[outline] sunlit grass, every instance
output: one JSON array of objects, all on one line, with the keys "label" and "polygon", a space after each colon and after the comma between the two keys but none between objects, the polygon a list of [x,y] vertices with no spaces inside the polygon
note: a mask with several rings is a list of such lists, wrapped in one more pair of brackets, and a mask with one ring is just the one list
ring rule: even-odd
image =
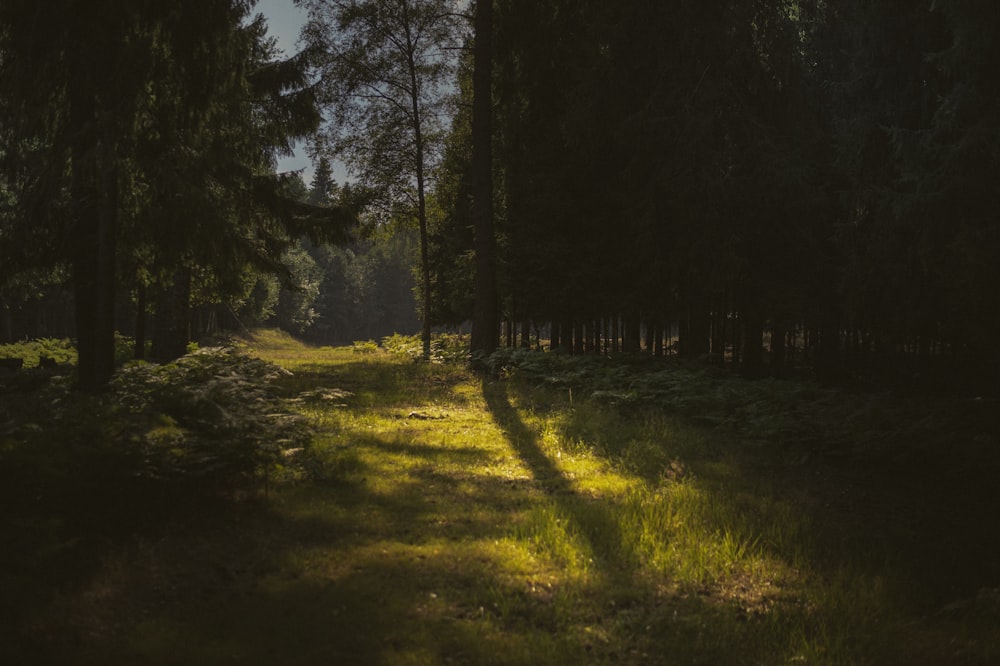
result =
[{"label": "sunlit grass", "polygon": [[156,539],[139,540],[110,556],[84,585],[38,612],[38,622],[77,631],[76,638],[50,647],[93,663],[619,664],[807,664],[908,663],[930,655],[930,663],[989,663],[1000,651],[989,600],[930,619],[911,593],[910,571],[895,562],[893,534],[854,525],[840,515],[826,523],[827,507],[796,484],[745,454],[740,439],[651,409],[628,413],[558,390],[476,377],[460,365],[421,364],[402,356],[307,347],[278,332],[261,331],[249,342],[256,353],[291,370],[280,386],[317,429],[299,475],[272,490],[266,500],[236,508],[235,514],[170,526]]}]

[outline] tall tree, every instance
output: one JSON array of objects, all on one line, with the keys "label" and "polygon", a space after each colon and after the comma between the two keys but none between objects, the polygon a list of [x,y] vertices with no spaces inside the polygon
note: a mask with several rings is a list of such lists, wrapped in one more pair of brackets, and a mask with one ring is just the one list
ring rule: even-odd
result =
[{"label": "tall tree", "polygon": [[475,233],[475,294],[471,344],[472,353],[489,354],[498,346],[499,318],[496,274],[493,187],[493,125],[492,121],[493,111],[493,0],[476,0],[474,26],[472,149],[471,165],[473,190],[472,195],[472,209]]},{"label": "tall tree", "polygon": [[387,217],[406,216],[417,221],[419,233],[424,358],[430,358],[431,312],[431,269],[429,259],[427,198],[432,173],[439,161],[461,23],[450,0],[296,0],[296,4],[306,7],[310,15],[302,34],[318,65],[323,101],[330,119],[325,133],[329,149],[344,161],[365,186],[376,192],[383,212]]},{"label": "tall tree", "polygon": [[[164,18],[162,8],[153,3],[121,3],[104,0],[86,4],[44,3],[14,0],[0,4],[0,24],[5,28],[0,36],[0,89],[4,96],[15,101],[4,106],[0,125],[16,140],[4,149],[5,158],[19,161],[25,154],[13,146],[29,151],[32,158],[8,169],[17,170],[19,211],[15,215],[19,225],[36,228],[62,240],[55,245],[68,248],[62,257],[72,268],[79,356],[79,386],[89,391],[101,388],[113,372],[113,347],[116,245],[119,231],[121,160],[137,130],[138,109],[152,70],[156,23]],[[65,190],[69,199],[65,217],[41,201],[60,201]]]},{"label": "tall tree", "polygon": [[[142,2],[41,3],[13,0],[0,5],[0,88],[7,103],[0,105],[0,126],[12,141],[3,151],[5,177],[16,186],[17,211],[9,217],[13,240],[28,238],[24,229],[34,229],[63,251],[60,258],[70,267],[75,294],[80,388],[99,391],[113,373],[115,285],[121,257],[137,256],[162,275],[171,277],[178,294],[188,291],[194,266],[216,268],[215,277],[232,275],[236,261],[282,271],[278,258],[289,240],[309,230],[323,236],[320,223],[331,216],[283,196],[284,180],[273,174],[274,153],[288,149],[288,139],[314,129],[319,119],[305,82],[302,61],[272,62],[261,19],[246,22],[250,2],[242,0],[182,0],[172,3]],[[324,229],[327,236],[345,236],[346,225],[339,222]],[[18,251],[2,237],[3,262]],[[186,308],[178,307],[177,320],[186,316]]]}]

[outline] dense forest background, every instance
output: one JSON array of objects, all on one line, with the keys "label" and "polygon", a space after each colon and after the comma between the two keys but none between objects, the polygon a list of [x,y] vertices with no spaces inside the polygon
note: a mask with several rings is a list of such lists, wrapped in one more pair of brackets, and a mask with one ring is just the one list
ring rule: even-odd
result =
[{"label": "dense forest background", "polygon": [[[1000,191],[1000,12],[987,1],[758,0],[687,2],[632,0],[480,0],[470,6],[443,0],[300,0],[309,13],[301,54],[280,59],[250,1],[41,3],[5,0],[0,10],[0,339],[72,335],[81,349],[81,385],[98,388],[111,372],[108,346],[115,330],[153,344],[154,356],[167,360],[202,332],[273,322],[312,341],[330,344],[474,321],[488,340],[477,348],[543,344],[572,353],[668,352],[736,365],[748,376],[806,371],[822,377],[995,388],[999,377]],[[310,186],[273,168],[295,139],[310,143],[318,174]],[[350,185],[332,183],[330,160],[344,160],[353,176]]]}]

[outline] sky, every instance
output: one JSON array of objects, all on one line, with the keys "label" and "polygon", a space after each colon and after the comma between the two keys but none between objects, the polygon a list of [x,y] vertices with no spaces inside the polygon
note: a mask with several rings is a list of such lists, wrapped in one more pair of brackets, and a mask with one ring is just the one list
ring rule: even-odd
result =
[{"label": "sky", "polygon": [[[295,6],[292,0],[258,0],[257,4],[253,11],[264,15],[268,22],[268,32],[277,39],[278,45],[288,56],[298,52],[296,46],[301,28],[306,20],[306,11]],[[302,175],[307,185],[311,183],[314,169],[304,150],[300,147],[293,158],[279,158],[278,167],[279,172],[302,170]]]}]

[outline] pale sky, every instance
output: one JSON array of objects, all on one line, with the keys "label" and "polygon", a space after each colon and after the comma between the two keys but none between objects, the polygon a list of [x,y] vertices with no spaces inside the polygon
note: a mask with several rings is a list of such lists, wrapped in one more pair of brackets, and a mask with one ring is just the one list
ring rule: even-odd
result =
[{"label": "pale sky", "polygon": [[[277,39],[278,45],[288,56],[298,52],[296,46],[301,28],[305,22],[306,14],[305,10],[295,7],[292,0],[258,0],[257,4],[253,11],[264,15],[268,22],[268,32]],[[278,172],[302,170],[302,176],[308,186],[311,182],[314,169],[304,151],[299,149],[294,157],[278,159]],[[338,181],[342,181],[342,177],[338,177]]]}]

